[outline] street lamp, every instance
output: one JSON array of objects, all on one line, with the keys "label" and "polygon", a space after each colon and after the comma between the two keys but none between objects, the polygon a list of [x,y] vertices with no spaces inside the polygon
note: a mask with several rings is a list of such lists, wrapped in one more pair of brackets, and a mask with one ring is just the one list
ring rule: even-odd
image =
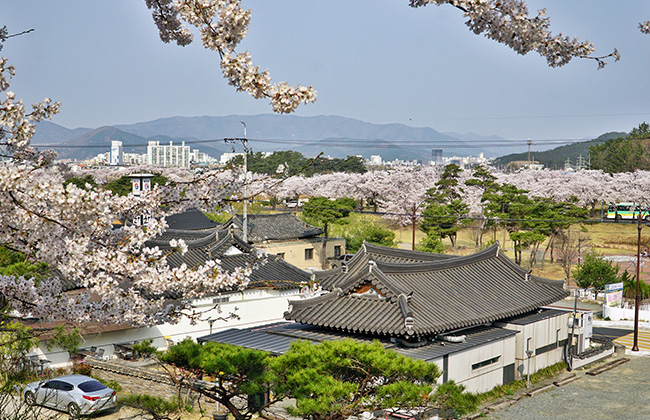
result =
[{"label": "street lamp", "polygon": [[534,352],[533,350],[528,350],[527,349],[526,354],[528,358],[527,377],[527,388],[530,388],[530,361],[532,356]]},{"label": "street lamp", "polygon": [[633,344],[632,351],[639,351],[638,344],[638,320],[639,316],[640,296],[639,292],[640,272],[640,262],[641,254],[640,256],[641,244],[641,233],[642,227],[641,223],[643,212],[639,204],[638,223],[637,253],[636,280],[635,307],[634,330],[634,339]]}]

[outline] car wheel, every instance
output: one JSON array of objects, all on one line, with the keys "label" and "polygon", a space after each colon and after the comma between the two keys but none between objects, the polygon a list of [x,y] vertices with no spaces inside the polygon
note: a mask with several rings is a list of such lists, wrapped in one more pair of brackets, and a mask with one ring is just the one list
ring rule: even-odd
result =
[{"label": "car wheel", "polygon": [[27,391],[24,396],[24,400],[27,405],[31,406],[35,405],[36,401],[34,393]]},{"label": "car wheel", "polygon": [[75,403],[71,403],[68,405],[68,409],[67,411],[71,418],[78,418],[80,415],[80,410],[79,406]]}]

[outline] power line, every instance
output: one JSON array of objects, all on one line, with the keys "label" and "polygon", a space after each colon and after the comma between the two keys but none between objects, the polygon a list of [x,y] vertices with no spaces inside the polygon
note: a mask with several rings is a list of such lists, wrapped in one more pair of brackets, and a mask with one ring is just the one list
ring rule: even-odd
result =
[{"label": "power line", "polygon": [[[262,139],[248,138],[249,142],[281,144],[305,147],[345,147],[382,149],[412,147],[420,146],[429,148],[442,147],[472,148],[489,146],[508,147],[525,147],[529,139],[512,139],[490,140],[481,139],[471,140],[396,140],[374,139],[332,139],[324,140],[302,139]],[[103,149],[110,148],[110,143],[105,145],[77,145],[55,144],[32,144],[32,147],[39,148],[62,149]],[[532,145],[564,145],[582,143],[592,140],[578,139],[541,139],[532,141]],[[202,144],[220,142],[224,142],[227,138],[195,140],[185,140],[184,144]],[[123,144],[122,148],[146,148],[149,144],[139,143]],[[383,147],[378,147],[378,142],[387,142]]]}]

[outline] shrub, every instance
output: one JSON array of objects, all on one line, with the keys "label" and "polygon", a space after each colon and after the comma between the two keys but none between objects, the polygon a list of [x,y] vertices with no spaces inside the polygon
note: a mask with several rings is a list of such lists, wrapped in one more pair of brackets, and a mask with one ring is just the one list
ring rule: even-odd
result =
[{"label": "shrub", "polygon": [[137,343],[133,344],[133,349],[134,357],[151,356],[157,354],[157,350],[152,344],[152,339],[147,339]]},{"label": "shrub", "polygon": [[122,390],[122,387],[120,383],[115,380],[101,380],[101,382],[107,386],[112,389],[116,392],[118,392]]},{"label": "shrub", "polygon": [[87,376],[91,376],[92,372],[92,368],[89,364],[82,362],[75,362],[72,367],[72,372],[75,374],[83,375]]},{"label": "shrub", "polygon": [[179,410],[179,405],[177,402],[169,401],[163,398],[155,396],[140,394],[131,394],[119,398],[118,402],[122,405],[129,407],[142,409],[156,415],[163,415],[175,412]]}]

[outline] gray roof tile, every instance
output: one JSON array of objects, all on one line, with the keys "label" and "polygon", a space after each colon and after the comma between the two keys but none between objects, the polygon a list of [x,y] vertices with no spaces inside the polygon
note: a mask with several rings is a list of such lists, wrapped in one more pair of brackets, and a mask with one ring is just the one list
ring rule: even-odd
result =
[{"label": "gray roof tile", "polygon": [[[400,263],[375,261],[368,255],[367,248],[361,249],[353,259],[348,273],[330,271],[331,278],[320,278],[321,283],[326,285],[325,289],[337,291],[317,298],[291,302],[291,310],[284,315],[287,319],[302,323],[354,332],[407,337],[411,335],[418,337],[435,335],[450,330],[470,327],[524,314],[566,297],[568,293],[564,290],[562,282],[530,276],[528,271],[518,266],[502,253],[497,244],[485,250],[468,256],[442,258],[425,262]],[[380,297],[367,295],[359,296],[354,291],[368,281],[380,292]],[[374,246],[374,254],[379,255],[382,251]]]},{"label": "gray roof tile", "polygon": [[[287,240],[308,238],[317,236],[323,233],[322,228],[310,225],[297,218],[294,214],[288,213],[279,213],[277,214],[250,214],[247,216],[248,234],[248,239],[249,243],[261,243],[267,241]],[[243,221],[241,215],[236,215],[225,223],[222,227],[227,228],[234,225],[236,234],[241,237]]]},{"label": "gray roof tile", "polygon": [[[352,338],[357,341],[366,342],[376,341],[377,337],[361,334],[350,334],[343,332],[329,330],[310,325],[295,323],[277,323],[259,327],[255,327],[243,329],[230,329],[198,338],[199,342],[212,341],[268,351],[277,355],[285,353],[289,348],[291,342],[297,340],[306,340],[316,343]],[[495,327],[478,326],[464,331],[465,340],[461,342],[447,342],[437,341],[418,347],[405,347],[386,338],[379,340],[386,349],[394,350],[403,355],[415,359],[430,361],[488,343],[516,335],[516,331],[507,330]]]}]

